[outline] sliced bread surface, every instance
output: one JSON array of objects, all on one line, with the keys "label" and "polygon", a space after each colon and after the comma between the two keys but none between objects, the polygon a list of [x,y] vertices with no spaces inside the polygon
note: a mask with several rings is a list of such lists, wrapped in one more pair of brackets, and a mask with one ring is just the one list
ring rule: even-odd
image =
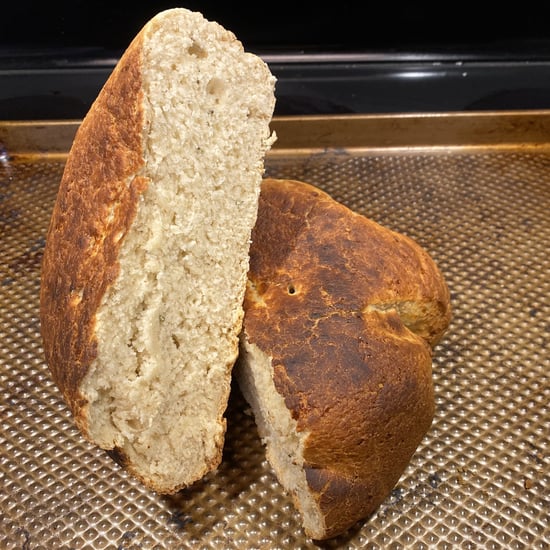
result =
[{"label": "sliced bread surface", "polygon": [[198,480],[220,463],[226,423],[224,415],[230,388],[230,373],[238,352],[251,230],[255,224],[264,157],[272,142],[269,126],[274,107],[274,78],[261,58],[246,52],[232,33],[186,8],[163,11],[148,22],[127,49],[79,128],[67,161],[50,224],[42,268],[41,295],[41,326],[47,363],[86,438],[110,452],[136,477],[158,492],[171,493]]},{"label": "sliced bread surface", "polygon": [[298,181],[266,179],[262,185],[258,220],[253,233],[240,356],[236,373],[242,392],[251,405],[268,458],[282,486],[291,494],[301,515],[305,532],[314,539],[324,539],[336,536],[373,513],[392,490],[432,422],[435,409],[431,369],[433,348],[449,326],[451,313],[448,288],[434,261],[416,242],[349,210],[316,187]]}]

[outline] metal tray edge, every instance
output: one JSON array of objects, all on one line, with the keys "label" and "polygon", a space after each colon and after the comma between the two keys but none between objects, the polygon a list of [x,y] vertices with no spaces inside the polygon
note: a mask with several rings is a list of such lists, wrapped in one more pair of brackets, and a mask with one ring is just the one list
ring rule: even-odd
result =
[{"label": "metal tray edge", "polygon": [[[363,150],[367,149],[470,148],[499,148],[522,147],[550,148],[550,110],[535,110],[531,111],[504,111],[403,114],[375,114],[280,116],[273,118],[271,127],[278,137],[269,155],[288,154],[291,150],[294,154],[330,149]],[[53,156],[67,155],[81,120],[52,120],[48,121],[0,121],[0,151],[11,156],[33,154]]]}]

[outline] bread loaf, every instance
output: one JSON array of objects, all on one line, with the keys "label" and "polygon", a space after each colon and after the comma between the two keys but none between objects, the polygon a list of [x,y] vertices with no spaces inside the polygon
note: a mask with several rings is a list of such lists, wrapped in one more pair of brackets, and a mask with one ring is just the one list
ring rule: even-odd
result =
[{"label": "bread loaf", "polygon": [[43,262],[41,288],[41,327],[46,360],[85,438],[107,450],[146,485],[161,493],[171,493],[196,481],[220,463],[226,423],[224,417],[230,386],[230,373],[238,352],[238,335],[241,329],[250,237],[256,217],[264,155],[272,141],[269,126],[274,106],[274,77],[258,56],[246,52],[233,34],[195,12],[177,8],[160,13],[147,23],[128,47],[82,123],[68,157],[49,228]]},{"label": "bread loaf", "polygon": [[447,329],[451,314],[448,290],[443,277],[430,256],[415,242],[349,210],[315,187],[296,181],[266,179],[262,184],[258,220],[253,232],[240,359],[235,373],[243,393],[251,406],[270,462],[282,486],[291,493],[302,516],[305,532],[314,539],[332,538],[373,513],[392,490],[433,420],[434,400],[431,369],[432,349]]}]

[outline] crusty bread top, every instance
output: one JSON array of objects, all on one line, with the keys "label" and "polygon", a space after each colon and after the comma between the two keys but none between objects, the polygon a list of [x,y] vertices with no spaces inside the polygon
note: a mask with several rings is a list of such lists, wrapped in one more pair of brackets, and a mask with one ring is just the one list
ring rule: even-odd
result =
[{"label": "crusty bread top", "polygon": [[143,31],[134,40],[113,72],[78,130],[67,161],[50,224],[42,268],[41,291],[41,329],[47,362],[56,382],[73,411],[79,411],[82,402],[78,387],[96,353],[96,342],[93,334],[95,313],[108,286],[112,284],[118,273],[117,257],[124,236],[134,219],[140,195],[147,186],[147,180],[138,174],[143,165],[142,146],[143,111],[141,107],[141,53],[143,38]]},{"label": "crusty bread top", "polygon": [[[397,311],[402,322],[411,332],[425,340],[431,347],[435,346],[447,329],[451,318],[449,291],[442,274],[428,253],[409,237],[390,230],[334,201],[328,194],[309,184],[292,180],[265,179],[262,184],[262,194],[260,198],[260,215],[253,233],[250,276],[252,287],[265,298],[272,296],[297,312],[316,301],[324,307],[352,312]],[[273,273],[277,274],[277,284],[273,279]]]},{"label": "crusty bread top", "polygon": [[316,527],[316,534],[325,538],[341,532],[372,512],[391,491],[432,421],[434,404],[431,370],[431,349],[446,330],[450,319],[449,293],[443,278],[430,256],[413,241],[355,213],[311,185],[290,180],[264,180],[257,223],[253,235],[249,280],[245,301],[244,335],[247,344],[256,346],[271,359],[275,386],[296,422],[298,432],[305,435],[303,457],[307,483],[325,519],[326,527]]}]

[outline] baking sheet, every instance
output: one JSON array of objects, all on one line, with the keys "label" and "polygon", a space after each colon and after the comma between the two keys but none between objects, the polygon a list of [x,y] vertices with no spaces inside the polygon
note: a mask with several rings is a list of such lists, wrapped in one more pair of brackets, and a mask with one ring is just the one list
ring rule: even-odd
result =
[{"label": "baking sheet", "polygon": [[79,121],[39,123],[0,122],[0,211],[0,548],[250,548],[374,548],[514,548],[545,549],[550,546],[548,445],[550,437],[550,359],[547,347],[550,335],[550,112],[534,112],[393,116],[293,117],[276,119],[272,125],[280,138],[266,162],[266,176],[300,179],[319,186],[350,207],[391,228],[414,237],[435,258],[450,286],[455,317],[447,334],[435,351],[433,370],[436,395],[436,416],[430,429],[392,493],[372,516],[340,537],[320,544],[305,538],[290,498],[283,493],[267,462],[252,419],[237,388],[233,389],[227,414],[228,430],[222,466],[202,481],[172,497],[159,496],[142,487],[103,452],[82,440],[43,360],[38,317],[39,274],[47,226],[68,149]]}]

